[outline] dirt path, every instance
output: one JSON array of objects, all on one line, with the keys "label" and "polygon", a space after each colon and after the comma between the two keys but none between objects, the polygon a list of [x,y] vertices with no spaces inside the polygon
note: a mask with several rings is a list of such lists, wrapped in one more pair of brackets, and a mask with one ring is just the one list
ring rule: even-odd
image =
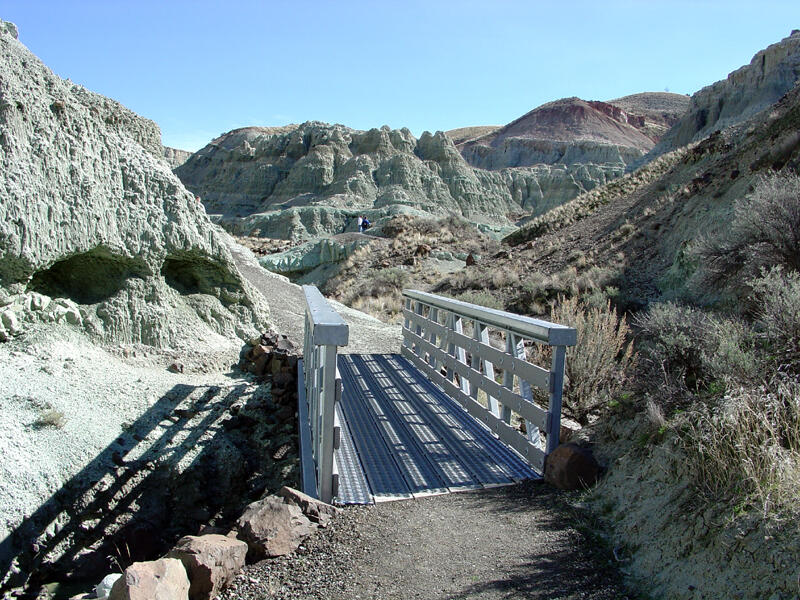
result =
[{"label": "dirt path", "polygon": [[[284,277],[272,273],[260,266],[251,252],[230,238],[229,248],[241,273],[266,299],[270,308],[270,319],[278,332],[287,335],[297,346],[302,346],[304,325],[305,301],[301,287],[289,281]],[[350,325],[350,342],[342,351],[346,353],[386,353],[399,352],[401,337],[399,325],[388,325],[366,314],[333,302],[334,307]]]},{"label": "dirt path", "polygon": [[429,600],[541,598],[554,599],[620,599],[636,597],[625,589],[611,553],[581,533],[580,521],[564,501],[564,495],[541,483],[527,483],[522,485],[383,504],[373,507],[347,508],[332,526],[307,543],[294,555],[257,564],[247,568],[218,600],[246,600],[259,598],[360,600],[364,599]]}]

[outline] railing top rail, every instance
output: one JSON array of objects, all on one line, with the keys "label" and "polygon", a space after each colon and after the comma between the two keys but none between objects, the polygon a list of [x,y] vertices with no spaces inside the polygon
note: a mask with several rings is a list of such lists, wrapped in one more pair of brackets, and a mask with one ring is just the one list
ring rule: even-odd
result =
[{"label": "railing top rail", "polygon": [[316,345],[326,345],[347,346],[349,338],[349,326],[333,308],[315,286],[302,285],[306,301],[306,311],[313,325],[312,337],[311,342]]},{"label": "railing top rail", "polygon": [[577,333],[575,329],[570,327],[494,309],[483,307],[457,300],[415,290],[403,290],[403,296],[417,300],[434,307],[454,312],[466,317],[477,320],[485,324],[505,329],[517,334],[534,339],[552,345],[574,346],[577,341]]}]

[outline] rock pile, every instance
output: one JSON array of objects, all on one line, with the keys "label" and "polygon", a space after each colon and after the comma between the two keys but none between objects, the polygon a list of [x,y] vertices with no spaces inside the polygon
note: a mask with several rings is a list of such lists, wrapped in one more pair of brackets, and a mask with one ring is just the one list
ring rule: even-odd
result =
[{"label": "rock pile", "polygon": [[[295,551],[304,539],[320,527],[326,527],[340,510],[291,488],[284,486],[277,495],[269,495],[249,505],[237,522],[236,527],[225,535],[214,533],[183,537],[163,558],[151,561],[136,562],[124,570],[124,574],[115,580],[107,597],[83,594],[72,599],[105,598],[109,600],[210,600],[229,584],[246,563],[285,555]],[[110,575],[96,589],[101,592],[107,588],[106,582],[114,579]]]}]

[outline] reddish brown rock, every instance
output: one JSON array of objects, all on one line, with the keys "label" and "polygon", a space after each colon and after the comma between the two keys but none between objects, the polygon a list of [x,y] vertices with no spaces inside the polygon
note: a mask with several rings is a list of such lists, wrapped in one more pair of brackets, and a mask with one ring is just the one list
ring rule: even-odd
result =
[{"label": "reddish brown rock", "polygon": [[245,565],[248,546],[245,542],[217,534],[209,534],[201,536],[186,536],[180,539],[176,547],[167,554],[167,558],[176,558],[182,562],[190,580],[189,596],[190,600],[209,600],[223,589]]},{"label": "reddish brown rock", "polygon": [[154,561],[133,563],[114,584],[109,595],[109,600],[188,600],[190,586],[186,571],[181,561],[173,558],[164,558]]},{"label": "reddish brown rock", "polygon": [[250,551],[248,556],[256,560],[266,557],[275,557],[291,553],[300,545],[301,541],[315,530],[315,526],[303,513],[299,506],[285,503],[281,497],[269,496],[249,505],[237,522],[238,537],[247,543]]},{"label": "reddish brown rock", "polygon": [[590,451],[575,444],[567,443],[559,446],[547,457],[544,476],[546,482],[560,489],[567,490],[573,490],[588,487],[595,484],[600,474],[600,468]]},{"label": "reddish brown rock", "polygon": [[328,525],[332,517],[339,513],[340,509],[287,486],[283,486],[277,494],[284,498],[287,502],[299,506],[303,512],[310,520],[319,524],[324,528]]},{"label": "reddish brown rock", "polygon": [[263,375],[267,369],[267,365],[270,358],[270,354],[262,354],[255,358],[253,364],[253,368],[252,372],[257,375]]},{"label": "reddish brown rock", "polygon": [[471,266],[475,265],[477,261],[472,253],[469,253],[466,259],[466,266]]}]

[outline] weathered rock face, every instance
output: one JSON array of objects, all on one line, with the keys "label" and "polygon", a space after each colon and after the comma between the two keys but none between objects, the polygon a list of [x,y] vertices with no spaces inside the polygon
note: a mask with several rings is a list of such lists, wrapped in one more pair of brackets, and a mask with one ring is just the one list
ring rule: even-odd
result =
[{"label": "weathered rock face", "polygon": [[[458,214],[478,223],[510,226],[505,216],[520,209],[539,214],[623,173],[628,156],[620,147],[573,144],[549,141],[518,146],[514,151],[525,158],[511,160],[516,168],[489,171],[469,167],[447,134],[426,132],[417,140],[407,129],[391,130],[386,127],[363,132],[336,125],[311,122],[288,128],[250,128],[235,130],[213,141],[175,170],[188,189],[200,196],[209,212],[220,214],[220,222],[238,234],[290,239],[313,239],[343,232],[358,214],[367,214],[374,223],[404,211],[427,215]],[[588,152],[600,163],[580,162]],[[632,156],[642,156],[637,149]]]},{"label": "weathered rock face", "polygon": [[163,146],[163,156],[171,168],[174,169],[183,164],[192,154],[192,152],[184,150]]},{"label": "weathered rock face", "polygon": [[729,74],[727,78],[702,89],[692,96],[690,108],[684,117],[669,131],[652,151],[650,156],[656,156],[701,139],[713,132],[743,122],[776,102],[786,93],[794,87],[800,75],[800,31],[796,30],[789,37],[758,52],[750,63]]},{"label": "weathered rock face", "polygon": [[[0,303],[24,324],[30,321],[67,319],[98,338],[116,342],[140,342],[164,347],[194,342],[198,336],[249,337],[266,324],[267,306],[237,272],[220,232],[164,162],[158,127],[116,103],[57,77],[14,37],[5,23],[0,29],[0,194]],[[50,298],[59,298],[63,309],[53,316],[48,309]]]},{"label": "weathered rock face", "polygon": [[324,238],[317,241],[312,241],[286,251],[269,255],[259,258],[259,263],[265,268],[273,272],[289,276],[305,273],[321,265],[338,263],[350,256],[359,248],[369,243],[368,238],[350,240],[338,240],[334,238]]},{"label": "weathered rock face", "polygon": [[426,133],[417,141],[408,129],[391,130],[387,127],[365,131],[357,131],[338,125],[308,122],[287,131],[283,129],[249,128],[236,130],[217,139],[194,155],[175,171],[186,186],[201,197],[209,212],[241,216],[310,206],[349,212],[403,205],[435,214],[455,213],[468,217],[501,217],[517,206],[500,178],[490,181],[481,178],[464,161],[449,138],[441,132],[434,135]]},{"label": "weathered rock face", "polygon": [[627,96],[608,101],[607,103],[618,108],[628,114],[628,122],[637,128],[654,141],[658,141],[689,109],[690,99],[688,95],[665,92],[647,92]]}]

